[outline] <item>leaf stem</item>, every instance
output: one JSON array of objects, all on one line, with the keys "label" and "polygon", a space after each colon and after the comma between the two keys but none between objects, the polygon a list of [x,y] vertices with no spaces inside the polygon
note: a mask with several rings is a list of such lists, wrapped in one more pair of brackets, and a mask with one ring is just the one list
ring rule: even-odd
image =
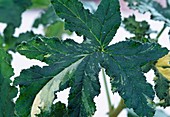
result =
[{"label": "leaf stem", "polygon": [[103,67],[102,69],[102,73],[104,81],[104,84],[106,92],[108,102],[109,108],[109,113],[113,108],[113,106],[112,106],[109,92],[107,83],[106,79],[106,75]]},{"label": "leaf stem", "polygon": [[158,34],[156,38],[156,42],[158,42],[158,40],[161,35],[165,29],[166,28],[166,24],[164,24],[163,28],[161,30]]},{"label": "leaf stem", "polygon": [[117,117],[120,113],[126,106],[124,103],[124,99],[123,101],[122,97],[119,103],[118,107],[109,113],[109,117]]}]

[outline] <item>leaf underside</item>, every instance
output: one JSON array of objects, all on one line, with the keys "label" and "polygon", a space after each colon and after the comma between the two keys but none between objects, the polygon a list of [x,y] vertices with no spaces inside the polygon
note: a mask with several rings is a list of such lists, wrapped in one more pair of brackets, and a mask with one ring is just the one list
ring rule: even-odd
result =
[{"label": "leaf underside", "polygon": [[55,97],[54,93],[61,91],[71,86],[68,102],[68,106],[64,109],[66,109],[69,117],[85,117],[92,116],[96,110],[95,104],[93,100],[95,96],[98,96],[100,92],[100,85],[98,77],[99,72],[102,66],[106,69],[106,73],[111,77],[111,82],[113,93],[116,91],[120,94],[125,101],[125,103],[129,108],[133,108],[136,113],[141,116],[153,116],[154,111],[147,103],[147,98],[153,99],[154,93],[150,84],[146,83],[146,80],[142,72],[141,67],[147,63],[155,61],[167,53],[167,49],[163,48],[159,45],[154,43],[147,43],[143,44],[139,42],[129,41],[120,42],[113,45],[108,46],[116,32],[120,24],[121,20],[118,0],[102,0],[96,12],[92,14],[87,10],[84,9],[82,4],[76,0],[52,0],[52,4],[58,16],[65,20],[65,28],[71,31],[75,31],[79,35],[84,35],[84,41],[80,44],[70,39],[64,41],[56,38],[50,38],[38,36],[29,41],[20,44],[17,49],[20,53],[32,59],[36,59],[45,62],[49,65],[42,68],[35,66],[29,69],[22,71],[20,76],[14,81],[15,85],[20,85],[20,96],[16,103],[16,109],[18,116],[25,117],[30,114],[33,102],[37,94],[41,91],[41,100],[45,105],[43,109],[47,112],[52,110],[51,106]]}]

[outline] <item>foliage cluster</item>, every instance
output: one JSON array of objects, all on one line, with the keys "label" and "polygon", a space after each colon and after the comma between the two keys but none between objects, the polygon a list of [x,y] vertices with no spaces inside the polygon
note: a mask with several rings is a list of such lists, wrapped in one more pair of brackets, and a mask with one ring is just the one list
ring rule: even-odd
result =
[{"label": "foliage cluster", "polygon": [[[7,25],[0,37],[0,117],[26,117],[31,116],[31,108],[38,93],[40,95],[41,101],[44,105],[39,107],[41,112],[35,116],[42,117],[89,117],[95,114],[96,108],[94,101],[94,97],[100,95],[100,85],[98,76],[101,69],[102,69],[104,74],[106,74],[110,77],[110,81],[113,93],[118,92],[122,99],[121,104],[122,109],[126,107],[134,110],[134,112],[129,111],[128,116],[142,116],[153,117],[157,106],[161,106],[166,107],[170,106],[170,57],[166,48],[162,48],[157,42],[161,34],[165,28],[170,26],[170,2],[167,0],[166,7],[161,6],[158,2],[150,0],[126,0],[130,8],[135,9],[142,13],[149,12],[151,13],[151,19],[165,22],[163,29],[158,33],[156,38],[151,38],[149,35],[156,32],[151,30],[149,24],[145,21],[139,22],[135,20],[135,16],[131,16],[121,21],[120,5],[118,0],[102,0],[99,5],[96,11],[85,9],[83,3],[88,1],[68,0],[23,0],[0,0],[0,22],[5,23]],[[32,31],[20,34],[17,38],[14,35],[15,29],[21,25],[21,16],[24,11],[30,9],[35,9],[40,7],[43,11],[40,18],[36,19],[32,27],[37,28],[40,24],[44,26],[45,36],[34,34],[34,32]],[[49,65],[42,68],[38,66],[34,66],[28,69],[22,71],[19,77],[15,78],[14,83],[9,78],[14,74],[11,65],[12,56],[7,52],[10,51],[17,52],[31,59],[36,59],[48,64]],[[110,43],[115,35],[122,22],[125,29],[134,35],[134,36],[116,44],[110,45]],[[68,101],[68,106],[60,102],[53,104],[53,102],[57,97],[56,93],[62,91],[67,88],[70,88],[70,91]],[[82,43],[78,43],[71,39],[63,40],[61,34],[66,33],[71,34],[73,31],[84,39]],[[144,73],[148,72],[151,68],[155,71],[155,84],[154,88],[151,84],[147,83]],[[109,116],[113,117],[118,115],[117,109],[110,106]],[[16,87],[19,85],[20,95],[16,102],[13,102],[13,98],[17,96],[18,91]],[[159,103],[155,103],[154,101],[155,93],[161,101]]]}]

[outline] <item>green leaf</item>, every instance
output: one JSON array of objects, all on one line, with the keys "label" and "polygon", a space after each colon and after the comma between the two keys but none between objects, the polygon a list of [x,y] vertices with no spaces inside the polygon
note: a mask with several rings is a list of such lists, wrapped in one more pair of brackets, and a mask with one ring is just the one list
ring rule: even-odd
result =
[{"label": "green leaf", "polygon": [[10,78],[13,74],[13,70],[10,64],[11,60],[11,56],[8,54],[0,47],[0,57],[1,55],[0,60],[0,95],[1,93],[0,100],[0,117],[14,117],[14,102],[13,104],[12,100],[15,96],[16,98],[17,92],[16,88],[12,87],[14,86],[10,86],[11,81]]},{"label": "green leaf", "polygon": [[[98,83],[98,73],[100,69],[99,64],[100,63],[105,67],[109,76],[113,77],[112,73],[117,76],[117,81],[113,82],[112,80],[112,85],[116,87],[118,91],[125,100],[126,105],[130,108],[134,108],[135,112],[142,115],[147,115],[149,111],[154,112],[147,104],[147,100],[145,96],[149,98],[153,99],[154,94],[151,86],[146,81],[141,71],[140,66],[150,61],[154,61],[155,60],[166,53],[166,49],[162,49],[156,44],[143,44],[136,42],[131,41],[129,42],[122,42],[115,45],[111,46],[107,49],[108,53],[103,56],[102,53],[89,54],[93,52],[88,52],[86,48],[89,48],[89,46],[82,48],[84,49],[79,48],[84,44],[77,44],[73,41],[69,40],[63,42],[45,38],[41,38],[41,43],[38,37],[39,42],[35,44],[35,39],[32,40],[25,45],[21,45],[18,49],[22,49],[19,51],[30,57],[37,56],[45,56],[48,52],[51,56],[46,58],[45,62],[49,63],[51,66],[42,68],[34,67],[28,70],[24,70],[19,78],[17,78],[15,82],[21,86],[21,95],[17,102],[17,109],[21,115],[19,116],[25,116],[31,111],[26,109],[30,108],[37,93],[42,89],[42,94],[43,100],[47,100],[45,104],[49,105],[52,104],[52,100],[54,99],[54,91],[59,91],[72,86],[69,97],[69,103],[68,107],[70,115],[80,116],[87,115],[91,115],[94,113],[95,109],[93,101],[89,101],[94,98],[94,96],[99,94],[99,91],[95,93],[96,89],[100,90],[100,86]],[[25,47],[30,47],[34,45],[38,51],[32,50],[38,55],[29,54],[29,49]],[[126,51],[122,51],[121,47],[126,47]],[[47,53],[43,53],[43,49],[46,50]],[[100,61],[105,60],[104,64]],[[112,56],[115,56],[115,62]],[[23,108],[19,107],[24,104]],[[53,47],[53,51],[49,49]],[[41,44],[42,41],[45,44]],[[55,82],[59,82],[56,85]],[[53,59],[55,61],[50,61]],[[51,89],[50,87],[54,85]],[[141,108],[145,106],[142,110]],[[118,67],[122,66],[122,68]],[[45,89],[41,88],[45,87]],[[82,99],[84,99],[82,103]],[[23,114],[28,113],[25,115]],[[83,95],[86,94],[86,96]]]},{"label": "green leaf", "polygon": [[0,22],[1,22],[9,24],[11,24],[16,27],[19,27],[21,23],[21,15],[27,8],[31,6],[31,1],[29,0],[23,0],[25,1],[17,0],[0,0],[0,15],[1,13]]},{"label": "green leaf", "polygon": [[51,0],[51,1],[58,16],[64,19],[65,19],[65,28],[71,31],[75,31],[78,35],[82,35],[89,39],[94,46],[98,46],[102,47],[102,49],[109,44],[116,32],[121,22],[120,12],[119,9],[120,9],[118,0],[111,0],[105,1],[107,0],[102,0],[100,5],[98,7],[97,11],[93,14],[90,13],[89,10],[87,10],[83,9],[83,5],[79,2],[76,0]]},{"label": "green leaf", "polygon": [[[22,117],[28,116],[30,112],[32,104],[37,93],[42,89],[42,99],[46,105],[48,111],[50,105],[54,98],[54,91],[59,90],[59,85],[70,87],[72,87],[70,95],[74,96],[69,100],[75,100],[83,107],[79,107],[80,110],[76,110],[74,106],[75,103],[70,103],[69,106],[70,110],[72,107],[76,111],[69,110],[69,114],[70,113],[74,115],[76,113],[90,115],[94,114],[95,108],[94,103],[92,100],[95,96],[99,94],[100,87],[99,82],[97,78],[99,70],[100,70],[98,64],[98,59],[95,53],[90,56],[88,55],[92,52],[84,48],[83,45],[80,45],[71,40],[62,41],[54,39],[42,38],[37,38],[38,42],[37,44],[35,40],[31,40],[30,43],[31,45],[35,45],[36,49],[41,51],[34,51],[37,55],[31,55],[34,56],[38,56],[38,55],[43,56],[49,54],[45,61],[51,65],[42,69],[38,67],[33,67],[29,70],[25,70],[21,73],[20,77],[16,79],[15,84],[20,84],[21,88],[21,93],[20,97],[17,101],[16,105],[16,109],[19,115]],[[80,99],[74,97],[75,93],[79,93]],[[87,64],[94,64],[96,67],[85,66]],[[83,108],[85,107],[84,103],[91,106],[88,108]],[[96,63],[92,62],[95,57],[96,59]],[[89,90],[93,92],[90,95]],[[26,47],[22,48],[22,52]],[[20,105],[24,105],[22,109]],[[68,83],[69,81],[69,85],[65,85]],[[79,92],[75,90],[81,90]],[[58,83],[54,85],[57,81]],[[90,97],[85,97],[88,95]],[[83,88],[86,87],[86,89]],[[28,44],[24,45],[25,46]],[[37,57],[40,58],[42,57]]]},{"label": "green leaf", "polygon": [[153,0],[124,0],[127,1],[129,4],[130,8],[136,9],[143,13],[148,12],[152,13],[151,14],[151,18],[155,20],[164,21],[169,27],[170,25],[170,5],[168,4],[168,0],[166,0],[167,2],[165,9],[163,6],[162,6],[157,2]]},{"label": "green leaf", "polygon": [[67,114],[67,110],[65,104],[64,104],[60,102],[57,103],[52,105],[51,110],[52,111],[47,111],[41,110],[41,113],[36,115],[38,116],[36,117],[56,117],[56,115],[60,117],[64,116],[63,115],[67,117],[68,115]]},{"label": "green leaf", "polygon": [[100,61],[100,56],[98,56],[98,53],[94,53],[94,54],[85,58],[78,67],[74,74],[73,83],[75,84],[71,84],[72,89],[71,87],[69,98],[69,102],[68,107],[70,116],[74,116],[85,117],[93,115],[96,110],[95,104],[93,100],[95,96],[98,96],[100,92],[100,86],[98,76],[100,69],[99,63]]},{"label": "green leaf", "polygon": [[132,41],[126,41],[114,44],[115,45],[107,46],[115,34],[117,29],[120,24],[120,14],[118,0],[107,0],[109,1],[102,0],[97,10],[94,14],[90,14],[88,10],[84,10],[82,4],[76,0],[53,0],[52,2],[57,13],[60,17],[65,19],[66,28],[71,31],[75,31],[79,34],[84,36],[84,41],[80,44],[77,43],[70,39],[64,41],[56,38],[50,38],[38,36],[18,46],[17,50],[22,54],[32,59],[36,59],[45,62],[49,65],[42,68],[35,66],[21,72],[21,74],[15,81],[15,85],[20,85],[20,96],[16,103],[16,109],[18,116],[25,117],[30,115],[32,105],[37,94],[40,95],[41,104],[45,105],[41,107],[45,111],[50,112],[51,106],[56,98],[55,93],[70,87],[70,91],[67,108],[68,112],[68,116],[75,117],[91,117],[96,110],[94,101],[94,97],[99,95],[100,91],[100,86],[98,76],[101,66],[105,68],[108,75],[112,78],[111,81],[112,87],[114,87],[113,92],[117,91],[125,101],[125,103],[129,108],[133,108],[136,113],[141,116],[153,116],[154,108],[150,107],[147,100],[149,99],[153,100],[154,96],[154,92],[151,85],[147,83],[142,71],[141,67],[150,62],[154,62],[161,57],[168,53],[168,50],[155,43],[143,43]]},{"label": "green leaf", "polygon": [[[69,39],[65,41],[59,40],[61,39],[53,38],[47,38],[39,36],[38,36],[27,42],[24,42],[18,46],[17,50],[22,54],[27,56],[28,58],[33,59],[37,59],[41,61],[45,62],[48,64],[52,64],[58,61],[59,62],[63,60],[67,57],[68,58],[71,56],[80,56],[82,53],[82,56],[93,52],[94,48],[95,47],[89,46],[89,48],[86,47],[90,44],[86,43],[83,43],[85,44],[81,45],[77,43],[72,40]],[[59,57],[56,57],[57,56]]]},{"label": "green leaf", "polygon": [[[154,96],[154,92],[151,85],[147,83],[145,78],[140,67],[147,63],[152,61],[157,60],[158,56],[163,55],[163,53],[165,53],[168,51],[164,50],[160,50],[158,45],[153,43],[154,44],[145,43],[147,44],[141,44],[136,42],[130,41],[128,42],[122,42],[111,46],[107,48],[108,53],[110,54],[105,54],[104,60],[103,67],[106,68],[106,72],[111,78],[111,83],[113,92],[118,92],[124,100],[127,107],[129,108],[133,108],[136,113],[140,116],[153,116],[154,111],[153,108],[148,105],[147,99],[149,99],[153,100]],[[157,56],[155,53],[159,54]]]}]

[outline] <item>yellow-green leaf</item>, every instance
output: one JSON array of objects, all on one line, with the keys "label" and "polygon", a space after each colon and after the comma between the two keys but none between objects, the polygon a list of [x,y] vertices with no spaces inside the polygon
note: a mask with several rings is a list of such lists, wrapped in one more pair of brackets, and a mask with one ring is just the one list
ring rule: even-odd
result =
[{"label": "yellow-green leaf", "polygon": [[169,80],[170,80],[170,54],[165,55],[164,57],[160,58],[156,64],[156,67],[159,72],[160,73],[166,78]]}]

